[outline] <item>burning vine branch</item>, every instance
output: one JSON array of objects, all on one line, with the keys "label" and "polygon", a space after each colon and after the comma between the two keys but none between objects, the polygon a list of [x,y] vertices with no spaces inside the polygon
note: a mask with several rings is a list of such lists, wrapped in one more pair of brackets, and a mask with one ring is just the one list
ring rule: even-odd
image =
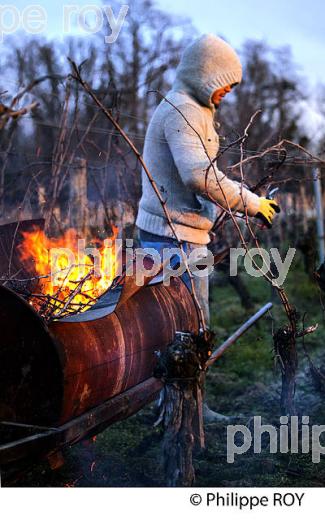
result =
[{"label": "burning vine branch", "polygon": [[204,330],[206,329],[206,324],[202,308],[197,297],[194,285],[193,276],[188,266],[186,255],[182,243],[177,234],[176,229],[170,217],[166,202],[162,196],[160,191],[145,163],[140,153],[134,144],[113,116],[110,110],[104,106],[100,99],[96,95],[87,82],[82,78],[80,69],[73,60],[69,58],[73,71],[72,78],[79,82],[85,91],[86,91],[103,113],[109,120],[128,145],[137,158],[143,169],[161,205],[169,226],[178,245],[181,251],[186,270],[190,279],[192,295],[197,309],[201,325]]}]

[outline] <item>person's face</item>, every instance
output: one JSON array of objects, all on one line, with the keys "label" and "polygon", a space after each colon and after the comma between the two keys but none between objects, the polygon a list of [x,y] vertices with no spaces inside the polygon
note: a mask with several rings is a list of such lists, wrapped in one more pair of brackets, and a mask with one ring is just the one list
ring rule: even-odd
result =
[{"label": "person's face", "polygon": [[227,85],[224,87],[216,90],[213,94],[211,98],[213,104],[217,107],[218,107],[222,99],[225,95],[231,91],[231,89],[237,84],[233,84],[231,85]]}]

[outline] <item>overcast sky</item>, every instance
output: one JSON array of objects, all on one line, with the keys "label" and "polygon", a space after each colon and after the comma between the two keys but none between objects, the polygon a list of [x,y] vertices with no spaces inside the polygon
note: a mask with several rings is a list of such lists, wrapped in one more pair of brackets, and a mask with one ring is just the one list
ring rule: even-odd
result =
[{"label": "overcast sky", "polygon": [[309,134],[316,139],[323,131],[325,122],[318,109],[313,88],[318,83],[325,83],[325,0],[200,0],[157,0],[157,5],[166,11],[188,16],[200,33],[211,32],[225,37],[235,48],[239,48],[246,39],[262,39],[272,46],[290,45],[294,60],[303,75],[308,78],[310,96],[307,101],[301,103],[300,119]]},{"label": "overcast sky", "polygon": [[190,17],[200,33],[209,32],[224,35],[231,44],[238,48],[245,39],[264,39],[273,46],[290,45],[292,49],[295,61],[309,78],[312,83],[320,81],[325,83],[325,0],[319,0],[200,0],[158,0],[157,4],[165,10]]},{"label": "overcast sky", "polygon": [[[318,83],[325,83],[325,0],[171,0],[156,0],[156,6],[168,12],[184,16],[190,19],[197,30],[200,34],[209,32],[224,36],[237,50],[246,39],[262,39],[272,46],[280,46],[287,45],[291,47],[294,60],[303,75],[308,78],[309,88],[308,102],[302,104],[301,117],[313,133],[324,126],[324,119],[320,115],[315,100],[316,90],[312,88]],[[47,18],[45,27],[41,34],[50,38],[61,38],[63,34],[63,6],[74,5],[79,12],[85,6],[95,6],[110,5],[110,0],[32,0],[16,0],[12,3],[5,5],[14,6],[21,14],[24,7],[32,5],[40,5],[46,10]],[[86,38],[91,38],[90,34],[85,33],[76,26],[74,16],[69,34],[84,34]],[[121,5],[126,4],[132,9],[133,1],[121,0]],[[93,10],[89,20],[92,27],[95,19]],[[0,30],[2,22],[0,9]],[[116,18],[118,14],[115,9],[114,14]],[[114,45],[119,45],[117,40]]]},{"label": "overcast sky", "polygon": [[[310,82],[314,84],[319,81],[325,83],[325,0],[200,0],[156,0],[156,5],[170,13],[184,15],[190,18],[197,29],[200,33],[210,32],[225,36],[230,43],[238,48],[244,40],[249,38],[264,39],[273,46],[290,45],[296,62],[301,68],[302,72],[308,76]],[[86,5],[110,5],[110,0],[58,0],[54,1],[34,0],[16,0],[11,3],[21,12],[26,5],[38,4],[46,9],[48,20],[43,34],[52,37],[62,35],[63,17],[63,5],[74,4],[81,8]],[[132,10],[132,1],[121,0],[121,4],[128,4]]]}]

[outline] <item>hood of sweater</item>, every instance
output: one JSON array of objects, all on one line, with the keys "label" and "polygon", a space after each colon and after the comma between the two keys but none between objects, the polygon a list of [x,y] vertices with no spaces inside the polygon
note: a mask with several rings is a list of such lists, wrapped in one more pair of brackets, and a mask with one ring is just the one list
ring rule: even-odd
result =
[{"label": "hood of sweater", "polygon": [[173,90],[183,90],[199,101],[199,103],[210,108],[213,108],[211,97],[215,90],[241,81],[242,77],[242,67],[238,56],[232,47],[222,39],[212,34],[208,34],[202,36],[186,48],[176,71],[176,78],[173,86]]}]

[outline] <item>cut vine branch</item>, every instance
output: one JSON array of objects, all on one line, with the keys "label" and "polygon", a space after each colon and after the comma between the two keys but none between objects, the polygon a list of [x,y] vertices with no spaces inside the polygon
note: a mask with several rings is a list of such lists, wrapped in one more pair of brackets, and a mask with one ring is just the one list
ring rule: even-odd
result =
[{"label": "cut vine branch", "polygon": [[179,238],[174,224],[167,208],[167,204],[143,159],[141,154],[137,148],[116,120],[109,109],[102,104],[101,100],[96,95],[93,90],[86,81],[82,78],[80,69],[72,59],[68,58],[73,70],[72,78],[79,82],[85,91],[86,91],[103,113],[109,120],[128,145],[137,158],[143,169],[161,205],[169,226],[176,241],[181,251],[185,267],[191,283],[191,291],[198,312],[200,323],[203,329],[206,330],[206,324],[204,314],[201,306],[197,297],[194,285],[193,276],[188,266],[186,255],[183,246],[182,242]]}]

